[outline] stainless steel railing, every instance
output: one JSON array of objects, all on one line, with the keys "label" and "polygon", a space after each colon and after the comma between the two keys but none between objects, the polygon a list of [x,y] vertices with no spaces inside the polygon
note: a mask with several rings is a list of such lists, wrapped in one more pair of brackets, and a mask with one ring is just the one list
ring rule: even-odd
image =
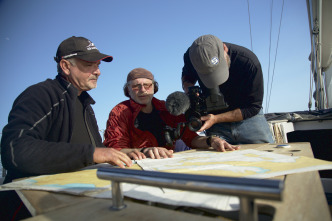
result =
[{"label": "stainless steel railing", "polygon": [[150,171],[144,171],[128,169],[112,168],[99,168],[97,173],[98,178],[112,181],[112,209],[116,210],[120,210],[126,207],[123,201],[123,195],[120,183],[122,182],[153,186],[163,188],[167,188],[215,194],[229,195],[238,196],[240,199],[240,209],[239,220],[257,220],[258,216],[256,208],[254,205],[254,199],[263,199],[281,201],[284,183],[280,180],[267,180],[246,178],[224,177],[199,175],[171,173]]}]

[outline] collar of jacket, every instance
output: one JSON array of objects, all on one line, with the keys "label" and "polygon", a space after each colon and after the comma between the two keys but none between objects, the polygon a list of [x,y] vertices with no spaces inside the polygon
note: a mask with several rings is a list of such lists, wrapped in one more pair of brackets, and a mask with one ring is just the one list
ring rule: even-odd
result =
[{"label": "collar of jacket", "polygon": [[[69,95],[72,99],[76,99],[76,98],[78,94],[78,89],[74,87],[71,83],[67,81],[59,74],[56,77],[56,79]],[[82,99],[83,97],[83,102],[84,106],[87,105],[91,104],[95,104],[95,102],[93,98],[85,91],[84,90],[81,94]]]}]

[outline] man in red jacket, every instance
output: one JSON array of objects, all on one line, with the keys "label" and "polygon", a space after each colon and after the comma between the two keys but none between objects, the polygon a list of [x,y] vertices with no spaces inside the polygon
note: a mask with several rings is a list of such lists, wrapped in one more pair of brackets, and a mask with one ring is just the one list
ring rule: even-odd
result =
[{"label": "man in red jacket", "polygon": [[[176,116],[171,115],[166,109],[165,102],[155,98],[154,95],[158,90],[158,84],[154,79],[153,73],[143,68],[135,68],[127,75],[127,81],[124,86],[124,94],[131,99],[122,102],[115,106],[110,113],[104,136],[105,136],[104,145],[110,147],[120,150],[128,154],[128,156],[136,160],[148,157],[160,159],[161,157],[166,158],[173,156],[174,144],[167,144],[165,137],[165,129],[166,125],[172,128],[176,128],[178,124],[185,121],[184,115]],[[206,137],[198,136],[195,132],[191,131],[187,128],[183,128],[181,140],[190,148],[208,148],[211,146],[218,151],[236,150],[240,147],[231,145],[217,137]]]}]

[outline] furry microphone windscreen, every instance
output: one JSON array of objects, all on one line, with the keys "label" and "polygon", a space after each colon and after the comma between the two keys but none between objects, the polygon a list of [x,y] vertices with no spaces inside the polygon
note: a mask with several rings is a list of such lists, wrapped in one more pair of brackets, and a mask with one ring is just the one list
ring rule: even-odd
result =
[{"label": "furry microphone windscreen", "polygon": [[167,97],[166,102],[166,108],[170,113],[172,115],[177,116],[185,113],[190,107],[190,100],[188,96],[184,93],[179,91],[177,91],[172,93]]}]

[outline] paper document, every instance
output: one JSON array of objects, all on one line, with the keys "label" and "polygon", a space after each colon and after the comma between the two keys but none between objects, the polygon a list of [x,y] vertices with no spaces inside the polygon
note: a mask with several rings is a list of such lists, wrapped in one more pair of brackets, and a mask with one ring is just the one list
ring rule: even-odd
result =
[{"label": "paper document", "polygon": [[257,178],[269,178],[287,174],[311,171],[320,170],[327,170],[332,169],[332,162],[301,156],[293,156],[262,151],[251,149],[228,152],[198,151],[175,153],[173,158],[161,159],[160,160],[148,159],[140,160],[136,162],[145,170],[160,171],[167,172],[208,175],[240,177]]}]

